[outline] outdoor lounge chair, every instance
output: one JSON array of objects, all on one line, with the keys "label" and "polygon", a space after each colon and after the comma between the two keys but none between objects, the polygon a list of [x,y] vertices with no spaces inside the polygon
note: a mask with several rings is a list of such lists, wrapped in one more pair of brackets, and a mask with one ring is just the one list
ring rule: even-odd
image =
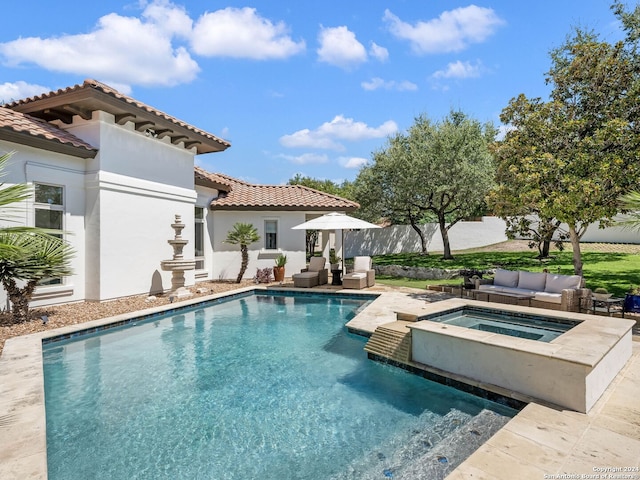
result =
[{"label": "outdoor lounge chair", "polygon": [[370,256],[356,256],[354,259],[354,263],[353,272],[343,275],[343,288],[348,289],[359,289],[375,286],[375,270],[372,269],[372,261]]},{"label": "outdoor lounge chair", "polygon": [[292,277],[294,283],[294,287],[310,288],[319,285],[323,285],[328,283],[328,271],[325,267],[326,261],[325,257],[311,257],[309,265],[307,268],[301,270],[301,273],[295,274]]}]

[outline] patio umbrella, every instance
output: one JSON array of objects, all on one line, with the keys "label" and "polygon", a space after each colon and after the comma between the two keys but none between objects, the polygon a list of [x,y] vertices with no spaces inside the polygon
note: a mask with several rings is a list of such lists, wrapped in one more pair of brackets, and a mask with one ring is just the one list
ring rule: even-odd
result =
[{"label": "patio umbrella", "polygon": [[338,212],[332,212],[313,219],[296,226],[292,227],[292,229],[312,230],[341,230],[342,241],[342,245],[344,245],[344,230],[354,230],[376,228],[380,228],[379,226],[351,216]]}]

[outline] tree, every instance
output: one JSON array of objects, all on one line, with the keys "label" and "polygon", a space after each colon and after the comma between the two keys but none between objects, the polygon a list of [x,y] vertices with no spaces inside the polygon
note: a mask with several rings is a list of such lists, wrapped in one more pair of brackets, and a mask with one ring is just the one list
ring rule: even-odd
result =
[{"label": "tree", "polygon": [[[458,111],[452,111],[443,121],[434,123],[425,116],[418,116],[406,135],[399,133],[389,139],[386,147],[373,155],[373,163],[361,170],[355,183],[356,198],[363,208],[391,219],[408,221],[416,232],[421,232],[419,225],[432,218],[437,222],[444,244],[444,259],[452,259],[449,237],[449,231],[457,222],[476,214],[484,204],[484,197],[492,186],[494,173],[493,162],[488,146],[494,139],[496,131],[490,123],[483,125]],[[424,253],[426,249],[425,239],[421,236]]]},{"label": "tree", "polygon": [[[636,53],[636,31],[633,22],[626,22],[629,27],[627,39],[612,45],[599,40],[595,34],[578,29],[558,48],[551,52],[552,65],[545,80],[553,86],[549,102],[543,102],[540,98],[528,99],[523,95],[511,100],[500,116],[501,120],[511,128],[495,150],[498,166],[498,186],[488,203],[513,201],[512,208],[537,215],[543,219],[566,224],[573,249],[574,273],[582,275],[580,240],[590,223],[599,222],[601,227],[611,226],[613,217],[618,211],[618,198],[640,179],[640,164],[637,153],[640,146],[639,100],[640,86],[639,78],[640,68]],[[623,10],[617,10],[613,10],[621,17]]]},{"label": "tree", "polygon": [[325,179],[317,179],[302,175],[298,173],[292,178],[288,182],[289,185],[302,185],[328,194],[337,196],[351,200],[353,200],[353,195],[351,191],[352,183],[346,180],[339,184],[331,180]]},{"label": "tree", "polygon": [[43,279],[61,277],[71,274],[70,261],[73,255],[73,251],[69,244],[61,239],[48,234],[35,231],[33,232],[0,232],[0,243],[11,247],[7,254],[0,258],[0,281],[7,292],[12,306],[12,315],[15,322],[20,322],[28,320],[29,314],[29,302],[38,283]]},{"label": "tree", "polygon": [[[38,282],[47,277],[59,277],[71,274],[70,262],[73,252],[69,244],[62,239],[49,234],[47,230],[32,227],[20,226],[9,227],[5,225],[12,220],[11,209],[18,206],[32,194],[30,188],[22,183],[0,189],[0,207],[2,214],[0,220],[4,224],[0,229],[0,281],[7,292],[12,306],[13,319],[17,322],[28,320],[29,303]],[[0,155],[0,176],[5,175],[5,168],[12,154]]]},{"label": "tree", "polygon": [[411,169],[410,152],[408,146],[408,136],[399,133],[388,139],[386,147],[374,152],[372,164],[362,167],[353,185],[354,196],[360,205],[358,216],[363,219],[372,222],[377,222],[382,219],[396,225],[404,225],[409,224],[419,237],[421,246],[421,254],[428,255],[427,238],[421,227],[427,220],[421,208],[414,204],[412,186],[414,182],[413,175],[417,173]]},{"label": "tree", "polygon": [[239,223],[234,224],[233,229],[228,232],[225,243],[236,245],[240,245],[242,260],[240,271],[235,282],[240,283],[248,266],[249,259],[248,254],[248,245],[259,241],[260,239],[256,228],[252,224],[237,222]]}]

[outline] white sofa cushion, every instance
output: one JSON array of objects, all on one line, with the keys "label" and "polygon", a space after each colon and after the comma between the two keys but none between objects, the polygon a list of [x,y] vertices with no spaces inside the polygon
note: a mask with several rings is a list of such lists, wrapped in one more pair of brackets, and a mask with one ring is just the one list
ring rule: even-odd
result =
[{"label": "white sofa cushion", "polygon": [[534,299],[535,300],[552,303],[560,304],[562,299],[562,294],[560,293],[540,292],[536,292]]},{"label": "white sofa cushion", "polygon": [[580,288],[582,278],[578,275],[564,275],[547,273],[546,285],[544,291],[551,293],[561,293],[563,289],[573,289]]},{"label": "white sofa cushion", "polygon": [[512,287],[505,287],[500,285],[482,284],[478,286],[478,290],[487,292],[491,292],[500,293],[500,292],[526,295],[533,295],[537,293],[536,291],[516,288]]},{"label": "white sofa cushion", "polygon": [[497,286],[512,287],[518,287],[519,271],[514,271],[499,269],[498,268],[495,272],[493,284]]},{"label": "white sofa cushion", "polygon": [[517,287],[521,289],[531,290],[541,292],[545,290],[545,282],[547,277],[547,273],[536,273],[532,272],[520,271],[519,274],[519,279]]}]

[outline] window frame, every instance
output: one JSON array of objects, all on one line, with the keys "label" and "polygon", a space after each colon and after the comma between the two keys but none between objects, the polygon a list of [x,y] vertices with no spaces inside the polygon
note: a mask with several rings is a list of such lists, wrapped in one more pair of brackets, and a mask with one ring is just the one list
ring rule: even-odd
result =
[{"label": "window frame", "polygon": [[[51,234],[65,240],[66,204],[65,198],[66,194],[65,186],[46,182],[33,181],[33,223],[35,227],[59,231],[60,233],[53,233]],[[37,201],[37,186],[43,186],[59,188],[61,191],[60,193],[61,203],[57,204],[48,202],[46,203]],[[52,211],[61,212],[60,217],[60,224],[59,228],[53,229],[49,226],[44,227],[38,224],[37,219],[37,211]],[[39,287],[54,287],[66,284],[65,277],[43,278],[38,284]]]},{"label": "window frame", "polygon": [[[279,219],[275,218],[266,218],[263,220],[264,236],[264,250],[269,251],[279,251]],[[275,223],[275,232],[267,232],[267,223]],[[269,248],[269,239],[270,241],[269,235],[275,235],[275,241],[274,239],[275,246]]]},{"label": "window frame", "polygon": [[[206,270],[206,256],[204,247],[205,245],[205,241],[206,219],[207,211],[206,207],[195,205],[194,208],[194,258],[196,262],[195,269],[197,271]],[[197,255],[198,233],[197,225],[201,225],[200,231],[201,255]],[[197,208],[198,209],[202,210],[202,215],[200,219],[196,213]]]}]

